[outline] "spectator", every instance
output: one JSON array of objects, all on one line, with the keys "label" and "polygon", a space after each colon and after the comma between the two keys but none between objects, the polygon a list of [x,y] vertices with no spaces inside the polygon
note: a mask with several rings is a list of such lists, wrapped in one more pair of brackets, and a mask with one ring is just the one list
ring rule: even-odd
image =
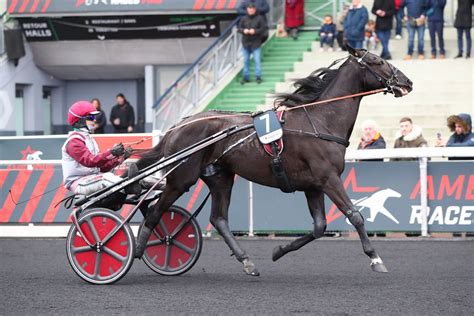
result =
[{"label": "spectator", "polygon": [[430,37],[431,45],[431,52],[430,59],[435,59],[437,54],[436,43],[436,36],[438,37],[439,51],[440,55],[438,56],[442,59],[445,59],[445,54],[443,34],[444,18],[444,9],[446,4],[446,0],[429,0],[429,8],[427,12],[428,18],[428,25]]},{"label": "spectator", "polygon": [[368,21],[368,12],[365,6],[361,5],[361,0],[352,0],[352,4],[349,9],[348,13],[344,21],[344,33],[348,43],[352,47],[360,50],[363,46],[365,27]]},{"label": "spectator", "polygon": [[389,42],[391,34],[392,25],[393,21],[393,17],[395,13],[395,5],[394,1],[379,0],[375,0],[372,9],[372,13],[376,15],[376,23],[375,27],[376,33],[382,45],[381,57],[387,60],[391,59],[391,55],[389,51]]},{"label": "spectator", "polygon": [[[472,126],[471,115],[464,113],[459,113],[461,114],[449,116],[447,120],[447,125],[451,132],[454,132],[446,142],[439,136],[436,143],[436,147],[469,147],[474,146],[474,133],[472,133]],[[474,160],[474,157],[450,157],[449,160]]]},{"label": "spectator", "polygon": [[255,75],[257,84],[262,83],[261,74],[261,37],[266,27],[265,21],[262,16],[256,14],[256,4],[250,3],[247,8],[247,15],[241,18],[238,27],[238,32],[243,34],[242,39],[242,48],[244,59],[244,64],[243,77],[240,84],[244,84],[250,82],[249,70],[250,62],[250,56],[253,55],[255,66]]},{"label": "spectator", "polygon": [[[396,140],[393,148],[410,148],[425,147],[427,146],[427,142],[422,135],[422,129],[419,125],[414,125],[410,117],[403,117],[400,121],[400,129],[396,135]],[[417,160],[412,158],[397,158],[393,161],[402,160]]]},{"label": "spectator", "polygon": [[114,133],[129,133],[133,132],[134,128],[135,117],[133,108],[126,99],[122,93],[119,93],[116,97],[117,104],[112,108],[111,112],[110,121],[114,128]]},{"label": "spectator", "polygon": [[365,30],[365,35],[363,47],[368,50],[374,50],[376,49],[378,44],[378,40],[377,35],[375,31],[375,23],[373,20],[369,20],[367,26]]},{"label": "spectator", "polygon": [[472,14],[472,10],[473,0],[458,0],[458,6],[455,19],[454,26],[457,30],[458,48],[458,55],[454,58],[462,58],[463,54],[463,33],[467,34],[466,35],[466,58],[470,58],[471,54],[472,41],[471,40]]},{"label": "spectator", "polygon": [[333,22],[332,16],[327,14],[324,18],[324,22],[320,29],[319,35],[320,37],[320,51],[324,51],[324,44],[327,44],[329,47],[329,51],[333,51],[333,48],[334,40],[336,36],[336,26]]},{"label": "spectator", "polygon": [[95,107],[98,112],[100,112],[97,116],[95,121],[93,133],[96,134],[104,134],[106,124],[107,124],[105,112],[101,109],[101,103],[99,99],[95,98],[91,100],[91,104]]},{"label": "spectator", "polygon": [[451,132],[454,132],[450,137],[446,143],[441,138],[437,140],[436,146],[457,147],[461,147],[474,146],[474,133],[472,133],[472,128],[471,115],[464,113],[459,113],[461,114],[449,116],[447,120],[447,125]]},{"label": "spectator", "polygon": [[336,38],[339,46],[338,50],[342,50],[346,51],[346,48],[344,44],[344,24],[345,16],[346,18],[348,12],[349,6],[345,5],[344,5],[342,10],[337,20],[336,25]]},{"label": "spectator", "polygon": [[295,40],[298,38],[298,28],[304,24],[304,0],[285,0],[285,24],[287,31],[291,37]]},{"label": "spectator", "polygon": [[[401,5],[401,9],[404,15],[404,20],[407,21],[407,26],[409,38],[408,43],[408,52],[404,60],[411,60],[414,50],[414,43],[415,33],[417,34],[418,46],[418,59],[423,60],[424,58],[424,42],[425,20],[427,8],[427,0],[402,0]],[[405,6],[407,9],[407,14],[404,14]]]},{"label": "spectator", "polygon": [[396,12],[395,14],[396,24],[396,33],[395,38],[396,40],[400,40],[402,39],[402,35],[403,17],[403,12],[404,11],[400,10],[401,2],[401,0],[394,0],[394,4]]},{"label": "spectator", "polygon": [[[357,149],[361,150],[370,149],[385,149],[386,145],[385,141],[381,134],[377,131],[378,129],[375,121],[371,120],[367,120],[362,123],[362,137]],[[370,159],[367,161],[383,161],[383,159]]]},{"label": "spectator", "polygon": [[266,41],[269,35],[268,30],[268,25],[266,15],[270,10],[270,8],[266,0],[243,0],[240,5],[237,9],[237,13],[242,17],[247,15],[247,8],[249,4],[254,4],[256,8],[256,14],[260,15],[262,16],[264,20],[265,28],[261,36],[261,41],[262,43]]}]

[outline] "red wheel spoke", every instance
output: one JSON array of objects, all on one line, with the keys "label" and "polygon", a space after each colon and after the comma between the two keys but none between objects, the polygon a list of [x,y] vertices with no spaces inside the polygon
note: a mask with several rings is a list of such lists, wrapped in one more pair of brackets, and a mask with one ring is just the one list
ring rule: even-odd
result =
[{"label": "red wheel spoke", "polygon": [[95,242],[99,242],[100,240],[100,238],[96,229],[96,228],[92,222],[90,217],[89,216],[86,220],[95,240]]},{"label": "red wheel spoke", "polygon": [[72,249],[72,252],[75,253],[80,253],[95,250],[88,246],[83,246],[81,247],[76,247]]},{"label": "red wheel spoke", "polygon": [[164,270],[168,270],[169,265],[171,256],[171,247],[168,245],[166,245],[165,261],[164,266]]},{"label": "red wheel spoke", "polygon": [[159,239],[157,240],[155,240],[147,242],[147,247],[152,246],[162,245],[163,243],[163,241]]},{"label": "red wheel spoke", "polygon": [[174,245],[178,248],[182,250],[190,255],[192,255],[194,252],[194,250],[186,246],[180,242],[176,240],[173,240],[172,243]]},{"label": "red wheel spoke", "polygon": [[164,220],[160,220],[159,225],[162,231],[165,236],[169,234],[168,230],[166,226],[163,221]]},{"label": "red wheel spoke", "polygon": [[159,235],[156,229],[157,228],[153,229],[152,233],[159,239],[162,239],[163,237]]},{"label": "red wheel spoke", "polygon": [[178,225],[171,235],[171,236],[175,237],[182,229],[188,222],[188,218],[183,217],[183,221]]},{"label": "red wheel spoke", "polygon": [[121,262],[125,261],[128,258],[123,256],[122,256],[116,252],[109,248],[105,246],[103,247],[103,251],[115,259]]},{"label": "red wheel spoke", "polygon": [[97,277],[98,278],[100,273],[100,269],[101,263],[102,255],[100,252],[96,254],[96,259],[94,271],[93,277]]}]

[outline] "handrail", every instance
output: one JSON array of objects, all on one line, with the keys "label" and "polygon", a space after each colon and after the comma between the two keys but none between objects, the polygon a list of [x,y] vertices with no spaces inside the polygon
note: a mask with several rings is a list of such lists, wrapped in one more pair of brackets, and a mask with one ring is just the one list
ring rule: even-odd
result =
[{"label": "handrail", "polygon": [[237,17],[223,32],[205,51],[187,68],[185,70],[175,81],[158,99],[153,106],[154,110],[161,102],[178,84],[185,76],[189,74],[194,67],[200,62],[201,62],[208,53],[219,44],[222,39],[227,36],[229,32],[233,29],[233,27],[237,25],[241,17]]}]

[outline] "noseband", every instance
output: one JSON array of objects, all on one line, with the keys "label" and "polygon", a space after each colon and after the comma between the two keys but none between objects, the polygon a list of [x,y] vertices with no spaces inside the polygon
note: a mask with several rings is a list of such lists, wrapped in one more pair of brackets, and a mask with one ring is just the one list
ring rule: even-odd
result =
[{"label": "noseband", "polygon": [[398,70],[395,66],[394,66],[387,62],[389,66],[391,73],[391,77],[387,78],[376,71],[364,61],[364,59],[368,53],[368,51],[365,51],[365,52],[361,57],[357,59],[357,61],[361,67],[366,69],[375,77],[377,81],[384,85],[384,87],[388,90],[385,92],[394,94],[393,87],[400,83],[399,82],[397,76]]}]

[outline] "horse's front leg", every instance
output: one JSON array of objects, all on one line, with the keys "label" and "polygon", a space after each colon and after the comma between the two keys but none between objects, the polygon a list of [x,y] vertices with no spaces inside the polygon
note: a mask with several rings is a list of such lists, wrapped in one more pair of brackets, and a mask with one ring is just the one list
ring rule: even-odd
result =
[{"label": "horse's front leg", "polygon": [[342,181],[339,176],[335,175],[329,178],[323,190],[339,209],[349,220],[356,229],[362,244],[364,252],[369,257],[371,261],[370,265],[373,271],[378,272],[388,272],[382,260],[378,255],[373,247],[365,229],[364,223],[364,219],[360,212],[355,208],[345,190]]},{"label": "horse's front leg", "polygon": [[259,272],[244,250],[241,247],[230,230],[228,223],[228,210],[230,203],[231,192],[234,180],[234,174],[230,174],[223,171],[215,175],[208,177],[202,177],[203,181],[207,184],[211,192],[212,201],[210,221],[224,240],[238,261],[242,263],[244,271],[249,275],[255,276],[259,276]]}]

